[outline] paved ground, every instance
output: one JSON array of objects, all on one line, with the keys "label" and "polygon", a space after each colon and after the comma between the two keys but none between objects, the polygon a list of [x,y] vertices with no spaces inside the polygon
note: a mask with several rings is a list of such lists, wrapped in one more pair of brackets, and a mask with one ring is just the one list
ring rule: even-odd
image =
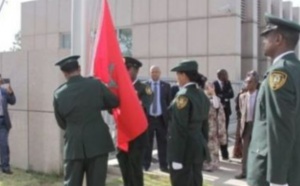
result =
[{"label": "paved ground", "polygon": [[[234,179],[234,176],[240,173],[241,163],[240,165],[240,160],[231,158],[230,161],[221,161],[220,169],[218,171],[210,172],[203,172],[204,178],[206,180],[212,184],[212,186],[247,186],[245,180],[238,180]],[[150,171],[155,172],[160,172],[159,169],[157,162],[156,164],[152,164]],[[234,146],[230,146],[229,151],[231,154],[233,147]],[[156,151],[154,151],[154,156],[156,155]],[[231,145],[233,141],[231,138]]]},{"label": "paved ground", "polygon": [[[247,186],[245,180],[238,180],[234,179],[234,176],[240,173],[241,163],[240,165],[240,160],[230,158],[232,159],[229,161],[223,161],[222,160],[221,165],[219,170],[214,172],[203,172],[204,176],[204,179],[209,182],[213,186]],[[230,148],[229,146],[230,157],[232,157],[232,152],[234,140],[236,124],[233,121],[229,126],[229,130],[230,138],[229,142]],[[111,169],[109,170],[114,174],[119,174],[119,171],[117,167],[117,161],[114,159],[109,161],[110,168],[111,167],[115,167]],[[150,172],[166,175],[166,174],[159,171],[159,167],[157,163],[153,163],[151,167]],[[156,160],[157,157],[157,150],[153,151],[153,156]]]},{"label": "paved ground", "polygon": [[[234,159],[229,160],[231,161],[225,162],[221,162],[221,165],[219,170],[214,172],[203,172],[204,176],[204,179],[207,180],[212,183],[213,186],[247,186],[245,180],[238,180],[234,179],[234,176],[240,173],[241,166],[240,161],[241,160]],[[232,146],[228,149],[230,149],[230,152],[232,152],[233,146]]]}]

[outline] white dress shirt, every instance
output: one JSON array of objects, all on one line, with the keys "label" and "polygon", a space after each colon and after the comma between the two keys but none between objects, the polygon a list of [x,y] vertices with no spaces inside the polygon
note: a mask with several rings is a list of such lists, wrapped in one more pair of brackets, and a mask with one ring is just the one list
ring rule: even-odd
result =
[{"label": "white dress shirt", "polygon": [[295,52],[293,51],[289,51],[285,52],[276,57],[273,61],[273,65],[274,64],[280,60],[280,59],[286,55],[293,53]]},{"label": "white dress shirt", "polygon": [[253,118],[255,109],[255,103],[257,94],[257,90],[255,90],[255,91],[251,93],[249,92],[247,92],[248,96],[247,105],[247,122],[253,122]]},{"label": "white dress shirt", "polygon": [[216,96],[214,96],[216,95],[212,96],[210,100],[211,100],[211,104],[212,103],[214,108],[217,109],[220,107],[220,99]]},{"label": "white dress shirt", "polygon": [[223,82],[219,80],[218,81],[218,82],[222,91],[223,88]]},{"label": "white dress shirt", "polygon": [[270,183],[270,186],[288,186],[288,184],[276,184]]}]

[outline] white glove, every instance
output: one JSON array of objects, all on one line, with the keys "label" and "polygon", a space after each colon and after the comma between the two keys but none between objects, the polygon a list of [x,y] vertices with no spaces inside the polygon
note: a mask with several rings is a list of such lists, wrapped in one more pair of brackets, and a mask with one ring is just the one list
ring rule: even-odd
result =
[{"label": "white glove", "polygon": [[172,168],[175,170],[179,170],[183,168],[183,165],[180,163],[176,162],[172,162]]},{"label": "white glove", "polygon": [[288,186],[288,184],[276,184],[270,183],[270,186]]}]

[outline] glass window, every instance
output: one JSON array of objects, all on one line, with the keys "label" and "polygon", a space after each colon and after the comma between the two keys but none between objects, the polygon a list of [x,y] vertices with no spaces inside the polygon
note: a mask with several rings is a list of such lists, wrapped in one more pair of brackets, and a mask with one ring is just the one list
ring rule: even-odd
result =
[{"label": "glass window", "polygon": [[65,49],[71,49],[71,34],[69,33],[61,33],[60,36],[60,48]]},{"label": "glass window", "polygon": [[120,46],[121,51],[124,56],[132,56],[132,30],[128,28],[124,29],[118,29],[117,31],[118,39]]}]

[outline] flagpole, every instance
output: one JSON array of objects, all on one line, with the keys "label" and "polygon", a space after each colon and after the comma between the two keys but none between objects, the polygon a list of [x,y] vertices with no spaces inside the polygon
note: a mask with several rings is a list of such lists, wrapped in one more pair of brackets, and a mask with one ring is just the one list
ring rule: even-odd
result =
[{"label": "flagpole", "polygon": [[81,56],[80,61],[82,75],[84,76],[88,75],[86,73],[86,34],[85,20],[86,18],[86,0],[72,0],[71,22],[71,55],[79,55]]},{"label": "flagpole", "polygon": [[0,5],[0,13],[4,5],[5,1],[6,0],[2,0],[1,4]]}]

